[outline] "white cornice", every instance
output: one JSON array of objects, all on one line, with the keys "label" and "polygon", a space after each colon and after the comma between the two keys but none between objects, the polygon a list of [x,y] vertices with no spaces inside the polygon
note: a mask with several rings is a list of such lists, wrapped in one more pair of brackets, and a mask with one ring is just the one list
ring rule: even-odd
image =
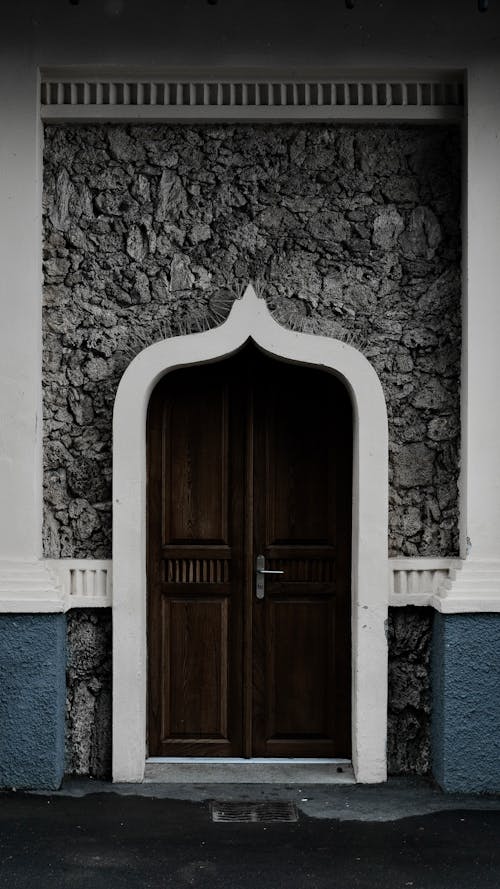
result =
[{"label": "white cornice", "polygon": [[41,561],[0,561],[0,613],[54,613],[65,611],[64,598],[59,581],[48,563]]},{"label": "white cornice", "polygon": [[455,560],[450,569],[449,575],[440,590],[438,595],[434,596],[431,605],[442,613],[479,612],[500,612],[500,559],[470,560]]}]

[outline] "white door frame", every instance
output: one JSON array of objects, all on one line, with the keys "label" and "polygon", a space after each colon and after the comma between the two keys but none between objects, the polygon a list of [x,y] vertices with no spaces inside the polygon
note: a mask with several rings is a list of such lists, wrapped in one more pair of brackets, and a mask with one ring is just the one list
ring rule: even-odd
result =
[{"label": "white door frame", "polygon": [[264,302],[249,285],[242,299],[236,300],[227,320],[221,326],[206,332],[171,338],[149,346],[134,359],[122,377],[115,400],[113,428],[113,781],[136,782],[143,781],[146,756],[147,643],[146,632],[146,419],[150,395],[160,378],[174,369],[219,360],[236,352],[249,339],[271,356],[289,362],[319,367],[340,377],[351,395],[354,421],[352,565],[352,761],[357,782],[383,782],[387,775],[386,763],[388,656],[386,629],[388,601],[388,434],[386,404],[379,378],[368,360],[356,349],[338,340],[286,330],[273,319]]}]

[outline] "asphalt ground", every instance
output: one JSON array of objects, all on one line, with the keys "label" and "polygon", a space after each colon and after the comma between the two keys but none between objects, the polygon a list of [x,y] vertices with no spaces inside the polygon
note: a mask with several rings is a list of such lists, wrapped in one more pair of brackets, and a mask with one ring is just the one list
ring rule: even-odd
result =
[{"label": "asphalt ground", "polygon": [[[194,887],[216,889],[422,889],[500,889],[500,799],[454,798],[416,786],[419,814],[405,814],[399,784],[395,792],[382,788],[346,789],[308,787],[289,789],[213,786],[209,788],[163,788],[161,793],[142,784],[139,795],[130,787],[122,794],[108,787],[106,792],[92,793],[89,785],[76,785],[57,795],[6,793],[0,795],[0,887],[10,889],[154,889]],[[208,799],[295,799],[300,810],[297,823],[212,823]],[[411,785],[406,791],[407,811],[412,811]],[[391,799],[397,796],[391,816]],[[382,811],[378,803],[385,793]]]}]

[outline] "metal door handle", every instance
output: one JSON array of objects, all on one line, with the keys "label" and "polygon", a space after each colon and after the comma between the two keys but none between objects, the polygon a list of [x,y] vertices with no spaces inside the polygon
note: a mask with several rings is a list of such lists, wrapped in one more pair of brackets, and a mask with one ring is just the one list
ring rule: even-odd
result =
[{"label": "metal door handle", "polygon": [[263,599],[265,594],[265,575],[280,575],[284,574],[284,570],[275,570],[265,569],[265,559],[264,555],[258,555],[256,559],[256,598]]},{"label": "metal door handle", "polygon": [[284,570],[273,570],[261,569],[257,569],[258,573],[263,575],[267,575],[269,574],[273,575],[284,574]]}]

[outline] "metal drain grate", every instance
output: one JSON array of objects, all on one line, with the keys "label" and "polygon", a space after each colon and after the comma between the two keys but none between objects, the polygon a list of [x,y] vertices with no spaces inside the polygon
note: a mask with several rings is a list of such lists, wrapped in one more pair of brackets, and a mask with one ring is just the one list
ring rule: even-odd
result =
[{"label": "metal drain grate", "polygon": [[297,808],[293,802],[281,801],[248,802],[232,801],[212,801],[210,805],[213,822],[257,822],[261,823],[294,822],[298,820]]}]

